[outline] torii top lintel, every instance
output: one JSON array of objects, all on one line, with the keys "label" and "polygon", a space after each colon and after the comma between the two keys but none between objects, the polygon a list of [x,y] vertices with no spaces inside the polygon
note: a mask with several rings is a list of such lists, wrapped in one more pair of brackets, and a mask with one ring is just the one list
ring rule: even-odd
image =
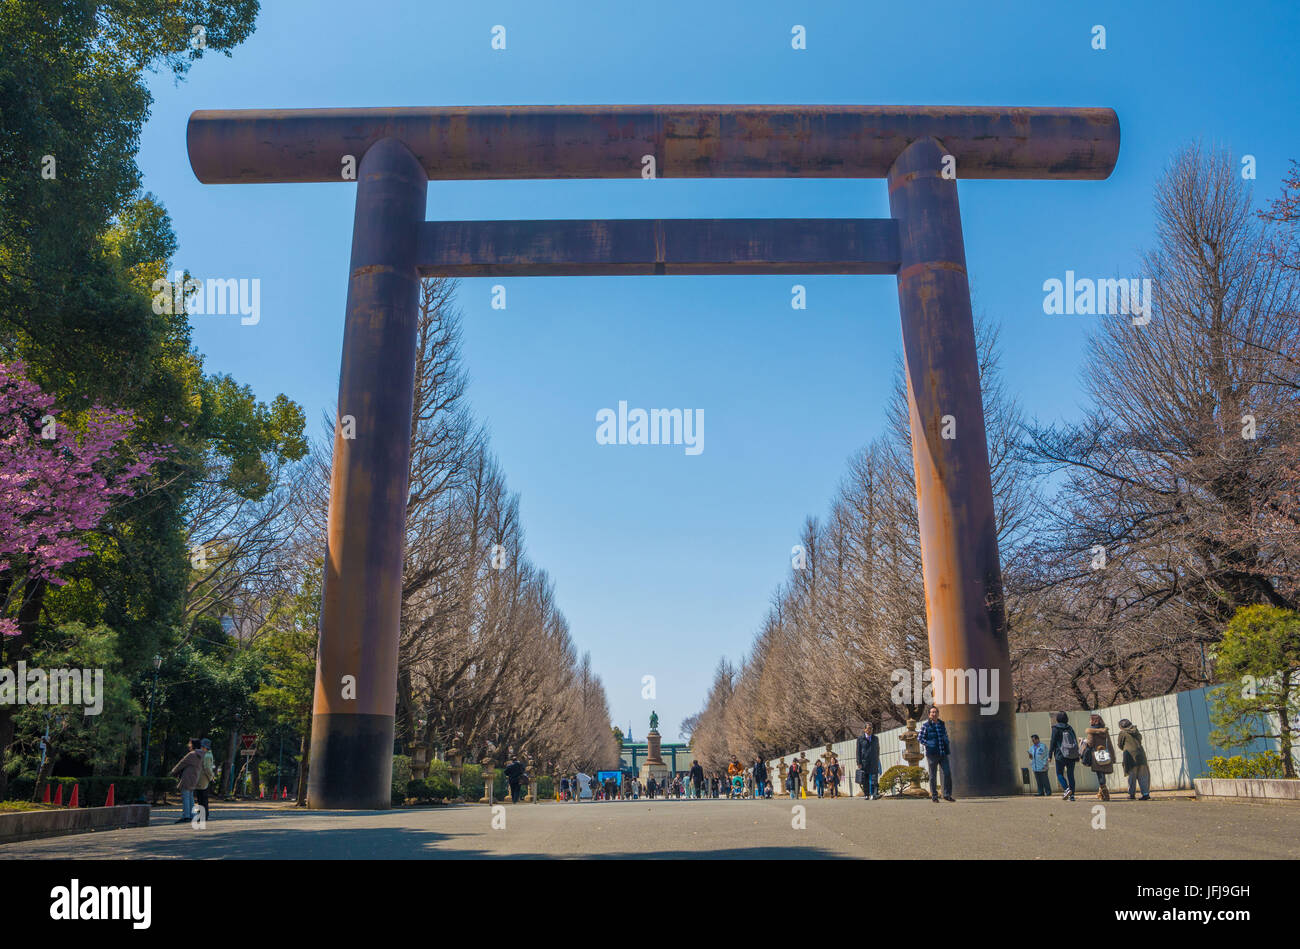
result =
[{"label": "torii top lintel", "polygon": [[1114,168],[1119,150],[1119,122],[1114,110],[1102,108],[1037,108],[828,105],[609,105],[601,106],[509,106],[346,109],[194,111],[187,128],[188,154],[196,176],[203,184],[344,181],[341,169],[346,154],[359,159],[376,140],[397,137],[419,160],[431,180],[640,178],[645,155],[655,156],[655,178],[746,178],[755,177],[882,178],[909,143],[932,136],[956,159],[955,175],[961,179],[1106,179]]}]

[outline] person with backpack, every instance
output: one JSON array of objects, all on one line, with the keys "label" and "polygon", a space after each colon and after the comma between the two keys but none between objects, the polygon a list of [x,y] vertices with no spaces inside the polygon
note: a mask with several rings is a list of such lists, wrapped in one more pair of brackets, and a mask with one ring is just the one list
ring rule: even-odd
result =
[{"label": "person with backpack", "polygon": [[1064,711],[1057,711],[1055,715],[1055,722],[1052,726],[1048,757],[1055,760],[1055,768],[1059,786],[1062,790],[1063,800],[1075,801],[1075,783],[1074,770],[1075,764],[1080,758],[1079,743]]},{"label": "person with backpack", "polygon": [[953,803],[951,769],[949,761],[950,747],[945,724],[940,718],[939,710],[936,705],[931,705],[928,712],[928,717],[917,732],[917,740],[925,752],[930,771],[930,790],[933,803],[938,803],[939,795],[936,786],[939,768],[942,768],[943,800]]},{"label": "person with backpack", "polygon": [[1150,772],[1138,728],[1129,719],[1121,719],[1119,723],[1119,734],[1117,746],[1122,756],[1122,767],[1128,783],[1128,796],[1131,801],[1135,798],[1135,790],[1140,787],[1142,800],[1150,800]]},{"label": "person with backpack", "polygon": [[818,760],[813,767],[811,775],[813,779],[816,794],[819,799],[824,796],[825,780],[825,770],[822,761]]},{"label": "person with backpack", "polygon": [[756,799],[762,799],[766,797],[768,776],[765,762],[760,758],[755,757],[752,768],[755,785],[755,795]]},{"label": "person with backpack", "polygon": [[786,781],[786,787],[789,792],[791,801],[799,799],[799,791],[801,786],[799,778],[800,770],[798,759],[794,759],[787,772]]},{"label": "person with backpack", "polygon": [[1099,784],[1098,800],[1109,801],[1109,792],[1106,782],[1106,775],[1113,772],[1115,751],[1107,729],[1098,713],[1090,713],[1090,726],[1086,729],[1082,759],[1085,765],[1091,768],[1096,776]]}]

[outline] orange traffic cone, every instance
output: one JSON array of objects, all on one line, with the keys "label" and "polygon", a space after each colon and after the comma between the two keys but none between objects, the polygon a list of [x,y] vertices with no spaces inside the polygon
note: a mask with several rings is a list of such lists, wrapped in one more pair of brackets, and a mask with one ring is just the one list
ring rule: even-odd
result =
[{"label": "orange traffic cone", "polygon": [[55,799],[53,803],[57,806],[63,806],[63,787],[62,783],[59,783],[56,792]]},{"label": "orange traffic cone", "polygon": [[110,783],[110,787],[108,790],[106,801],[104,807],[111,807],[115,806],[115,785]]},{"label": "orange traffic cone", "polygon": [[48,782],[44,786],[43,800],[42,803],[47,804],[51,803],[50,790]]},{"label": "orange traffic cone", "polygon": [[74,784],[70,800],[68,805],[70,809],[79,807],[79,784]]}]

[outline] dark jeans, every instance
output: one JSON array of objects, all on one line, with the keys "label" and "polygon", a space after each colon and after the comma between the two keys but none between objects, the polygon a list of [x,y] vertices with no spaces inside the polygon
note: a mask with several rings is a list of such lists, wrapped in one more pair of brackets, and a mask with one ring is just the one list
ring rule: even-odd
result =
[{"label": "dark jeans", "polygon": [[196,789],[194,793],[197,802],[203,809],[205,818],[210,816],[209,789]]},{"label": "dark jeans", "polygon": [[930,766],[930,790],[932,798],[938,799],[938,793],[936,789],[936,780],[938,776],[938,770],[942,768],[942,776],[943,792],[945,797],[952,797],[952,784],[951,773],[948,754],[936,757],[927,755],[927,760]]},{"label": "dark jeans", "polygon": [[519,781],[509,781],[509,787],[512,803],[519,803],[521,787]]},{"label": "dark jeans", "polygon": [[1051,796],[1051,790],[1047,772],[1043,771],[1033,771],[1036,780],[1037,790],[1037,796]]},{"label": "dark jeans", "polygon": [[878,792],[878,779],[879,775],[873,770],[869,770],[863,767],[867,782],[864,789],[865,796],[870,797],[874,797]]},{"label": "dark jeans", "polygon": [[1059,785],[1063,791],[1067,790],[1072,793],[1075,791],[1075,786],[1074,770],[1076,761],[1073,759],[1066,759],[1059,757],[1055,757],[1056,773]]}]

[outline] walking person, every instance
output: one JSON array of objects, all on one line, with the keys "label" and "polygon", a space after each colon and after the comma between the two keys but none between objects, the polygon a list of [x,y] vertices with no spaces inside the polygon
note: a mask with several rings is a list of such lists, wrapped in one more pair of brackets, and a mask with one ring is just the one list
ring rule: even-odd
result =
[{"label": "walking person", "polygon": [[190,822],[193,818],[194,793],[203,772],[204,758],[200,739],[190,739],[190,750],[169,773],[177,777],[182,796],[182,816],[173,823]]},{"label": "walking person", "polygon": [[839,786],[841,777],[840,773],[841,769],[837,758],[832,758],[827,770],[826,780],[828,789],[832,798],[838,798],[839,794]]},{"label": "walking person", "polygon": [[1038,735],[1034,733],[1031,737],[1031,745],[1027,752],[1031,760],[1031,769],[1035,777],[1037,791],[1035,796],[1051,796],[1051,790],[1047,775],[1048,757],[1048,749],[1040,740]]},{"label": "walking person", "polygon": [[518,803],[520,799],[521,789],[521,780],[525,770],[524,766],[516,759],[511,759],[510,764],[503,770],[508,781],[509,789],[512,803]]},{"label": "walking person", "polygon": [[1120,719],[1119,724],[1119,733],[1116,745],[1122,756],[1121,761],[1128,784],[1128,798],[1133,801],[1137,788],[1141,791],[1141,800],[1150,800],[1150,771],[1143,747],[1140,733],[1137,727],[1128,719]]},{"label": "walking person", "polygon": [[874,726],[869,722],[863,725],[863,734],[857,739],[856,760],[858,771],[857,783],[863,788],[865,798],[872,800],[879,800],[878,778],[881,773],[880,746],[879,739],[874,733]]},{"label": "walking person", "polygon": [[1107,802],[1110,796],[1106,781],[1106,775],[1113,772],[1115,752],[1109,733],[1099,714],[1091,713],[1089,726],[1085,732],[1083,760],[1085,764],[1091,768],[1096,776],[1099,784],[1098,799]]},{"label": "walking person", "polygon": [[953,803],[950,761],[950,747],[945,723],[941,720],[938,707],[932,704],[929,709],[927,719],[918,731],[918,741],[925,752],[930,771],[930,788],[932,801],[937,803],[939,799],[936,783],[939,769],[942,768],[943,800]]},{"label": "walking person", "polygon": [[822,761],[818,760],[812,770],[812,777],[817,797],[823,799],[826,780],[825,768]]},{"label": "walking person", "polygon": [[1073,729],[1069,724],[1067,714],[1063,711],[1056,712],[1049,745],[1049,758],[1054,759],[1058,784],[1062,791],[1063,800],[1074,801],[1076,786],[1074,772],[1075,764],[1080,758],[1079,743]]},{"label": "walking person", "polygon": [[690,780],[694,790],[694,797],[698,799],[702,797],[702,789],[704,782],[704,771],[697,760],[693,760],[689,773]]},{"label": "walking person", "polygon": [[766,765],[764,761],[760,758],[755,758],[752,768],[754,777],[756,796],[759,800],[766,797],[766,792],[768,776]]},{"label": "walking person", "polygon": [[200,743],[203,754],[203,761],[202,768],[198,783],[195,789],[195,797],[198,804],[202,809],[203,816],[206,819],[211,817],[209,794],[210,785],[215,778],[215,762],[211,750],[211,741],[205,737]]},{"label": "walking person", "polygon": [[799,781],[800,767],[799,763],[796,758],[792,762],[787,772],[786,785],[791,800],[797,800],[800,788],[800,779]]}]

